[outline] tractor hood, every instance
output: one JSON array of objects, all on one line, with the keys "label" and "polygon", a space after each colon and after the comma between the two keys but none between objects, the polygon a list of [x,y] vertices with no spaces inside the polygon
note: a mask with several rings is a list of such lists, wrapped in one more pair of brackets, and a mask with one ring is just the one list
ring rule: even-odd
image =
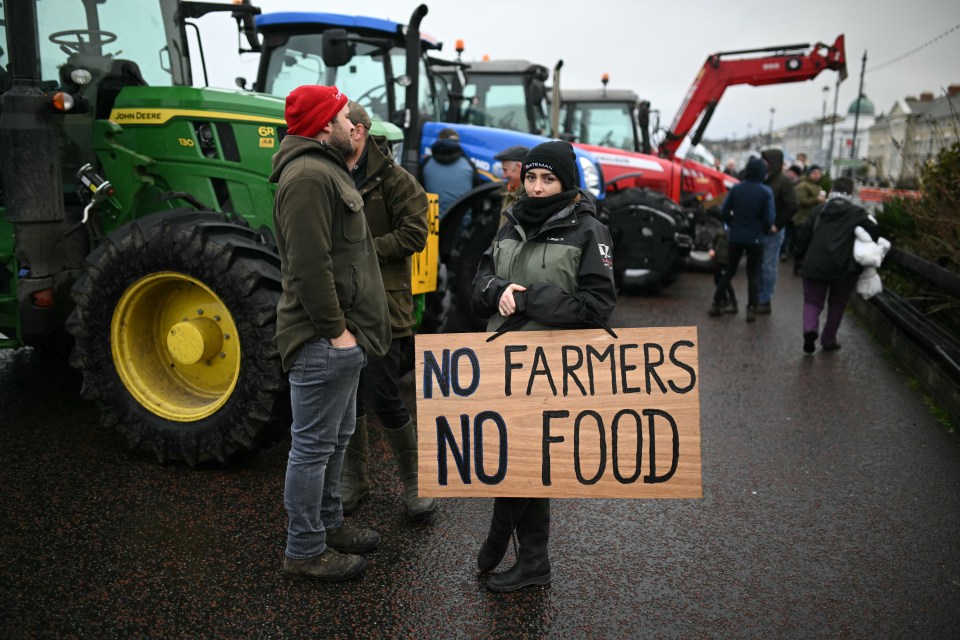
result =
[{"label": "tractor hood", "polygon": [[[473,162],[481,176],[487,180],[502,180],[502,163],[493,157],[508,147],[518,145],[532,148],[551,139],[546,137],[515,131],[471,125],[430,122],[424,125],[420,143],[420,155],[421,161],[432,153],[431,146],[437,139],[440,131],[447,128],[455,129],[459,133],[460,144],[468,158]],[[605,176],[597,160],[591,152],[575,145],[574,150],[577,156],[577,162],[580,175],[580,186],[602,200]]]},{"label": "tractor hood", "polygon": [[186,87],[159,87],[144,86],[124,88],[119,95],[110,114],[110,120],[121,125],[161,125],[176,117],[202,117],[206,119],[258,122],[278,128],[286,126],[284,117],[285,99],[267,95],[236,91]]}]

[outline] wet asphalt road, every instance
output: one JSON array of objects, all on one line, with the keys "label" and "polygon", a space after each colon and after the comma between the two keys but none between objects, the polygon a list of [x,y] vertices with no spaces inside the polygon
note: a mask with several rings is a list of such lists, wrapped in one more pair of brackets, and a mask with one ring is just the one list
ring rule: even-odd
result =
[{"label": "wet asphalt road", "polygon": [[286,531],[282,495],[287,440],[226,470],[157,465],[151,458],[129,452],[120,437],[97,426],[96,410],[79,398],[78,376],[28,350],[0,353],[0,638],[708,638],[960,638],[960,437],[945,430],[882,350],[849,315],[840,332],[841,352],[801,356],[799,280],[782,275],[772,315],[747,325],[742,314],[713,321],[705,313],[713,286],[709,274],[686,274],[658,298],[623,296],[613,326],[699,326],[704,499],[673,501],[555,500],[551,546],[554,584],[505,595],[489,594],[475,568],[476,551],[486,532],[492,500],[446,499],[432,522],[408,525],[385,441],[374,431],[376,495],[352,517],[381,530],[384,540],[361,580],[339,585],[289,581],[279,573]]}]

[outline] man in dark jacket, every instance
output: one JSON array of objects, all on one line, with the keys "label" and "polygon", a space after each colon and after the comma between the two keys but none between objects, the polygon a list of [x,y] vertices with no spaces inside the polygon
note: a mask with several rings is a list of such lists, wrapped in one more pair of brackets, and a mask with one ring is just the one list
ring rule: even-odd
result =
[{"label": "man in dark jacket", "polygon": [[287,134],[274,158],[270,181],[277,183],[273,217],[280,260],[283,290],[277,308],[277,344],[284,370],[289,372],[292,411],[291,442],[284,488],[284,503],[289,519],[284,571],[292,575],[331,581],[346,580],[359,574],[366,564],[362,554],[374,549],[381,539],[377,532],[352,525],[343,520],[339,485],[344,453],[355,426],[355,401],[360,372],[368,356],[383,357],[390,343],[389,315],[374,242],[363,215],[363,201],[354,186],[343,157],[352,153],[350,138],[353,126],[348,119],[347,97],[335,87],[311,85],[296,88],[286,99]]},{"label": "man in dark jacket", "polygon": [[771,302],[778,274],[780,249],[784,239],[786,226],[799,208],[797,202],[793,181],[783,173],[783,151],[778,149],[769,149],[762,152],[761,156],[768,166],[767,185],[773,190],[776,219],[763,240],[763,256],[759,285],[757,314],[767,314],[771,313]]},{"label": "man in dark jacket", "polygon": [[774,199],[772,190],[763,183],[766,172],[766,165],[762,159],[754,157],[749,160],[744,172],[744,179],[729,191],[721,209],[723,219],[728,227],[728,265],[715,291],[714,302],[709,311],[710,316],[716,317],[724,312],[724,294],[737,270],[742,256],[746,254],[747,262],[748,291],[747,322],[754,322],[757,308],[759,267],[763,254],[763,240],[767,236],[775,220]]},{"label": "man in dark jacket", "polygon": [[436,499],[417,497],[418,472],[416,427],[400,394],[400,378],[412,368],[413,348],[413,329],[416,323],[411,290],[411,257],[424,248],[428,236],[427,195],[413,176],[385,156],[369,134],[372,123],[367,111],[352,100],[348,104],[350,121],[355,126],[351,138],[353,151],[346,160],[356,187],[363,199],[365,216],[372,235],[387,297],[392,335],[389,349],[384,359],[370,361],[361,372],[357,403],[356,428],[346,452],[341,483],[344,513],[350,514],[369,493],[369,480],[367,471],[368,441],[365,399],[369,402],[379,419],[394,456],[404,485],[406,508],[409,517],[414,520],[426,518],[436,510]]},{"label": "man in dark jacket", "polygon": [[804,353],[814,354],[819,327],[819,316],[827,304],[827,316],[820,339],[825,352],[840,349],[837,334],[848,299],[855,288],[862,268],[855,260],[853,254],[856,226],[863,227],[876,242],[879,236],[877,225],[865,210],[852,202],[853,180],[840,177],[833,183],[827,203],[814,211],[805,224],[804,233],[798,235],[797,249],[803,256],[802,274],[804,287],[803,327]]}]

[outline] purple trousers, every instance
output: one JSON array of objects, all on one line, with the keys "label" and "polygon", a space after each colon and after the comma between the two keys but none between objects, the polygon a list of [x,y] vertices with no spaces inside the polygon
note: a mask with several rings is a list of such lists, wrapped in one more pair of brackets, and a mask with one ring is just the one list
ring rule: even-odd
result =
[{"label": "purple trousers", "polygon": [[849,298],[856,286],[859,274],[853,274],[834,281],[817,281],[804,278],[803,283],[804,302],[803,313],[803,333],[818,332],[819,328],[819,318],[826,303],[827,309],[827,314],[820,341],[824,347],[833,346],[837,344],[836,336],[843,317],[844,311]]}]

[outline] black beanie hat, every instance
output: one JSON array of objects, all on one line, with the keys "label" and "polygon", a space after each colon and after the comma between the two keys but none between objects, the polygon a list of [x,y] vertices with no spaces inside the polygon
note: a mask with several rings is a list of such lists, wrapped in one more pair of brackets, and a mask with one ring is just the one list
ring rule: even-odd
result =
[{"label": "black beanie hat", "polygon": [[521,181],[525,181],[525,176],[528,170],[534,168],[541,168],[546,169],[553,173],[560,181],[564,191],[574,188],[577,184],[576,156],[571,143],[564,141],[556,140],[543,143],[530,150],[522,161]]}]

